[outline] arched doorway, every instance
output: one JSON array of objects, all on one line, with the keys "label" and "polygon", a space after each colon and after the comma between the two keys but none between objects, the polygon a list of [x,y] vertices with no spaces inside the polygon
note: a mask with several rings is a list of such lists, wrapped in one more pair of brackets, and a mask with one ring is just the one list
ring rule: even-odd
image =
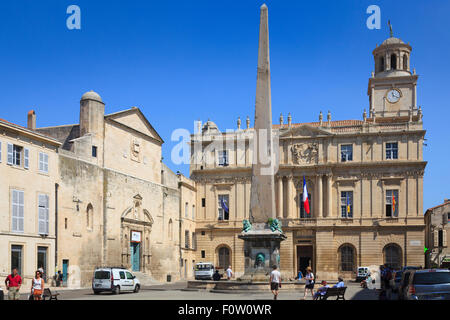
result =
[{"label": "arched doorway", "polygon": [[392,243],[387,245],[386,245],[383,250],[384,260],[384,264],[386,264],[391,268],[395,269],[396,270],[400,269],[402,265],[402,251],[400,246],[396,244]]},{"label": "arched doorway", "polygon": [[231,264],[231,251],[229,248],[225,246],[222,246],[218,248],[217,253],[218,258],[217,262],[217,267],[221,269],[225,269],[226,270]]},{"label": "arched doorway", "polygon": [[353,275],[356,271],[356,250],[354,246],[350,244],[346,243],[348,244],[344,244],[339,248],[338,252],[339,260],[339,272],[346,276],[347,277],[353,277]]}]

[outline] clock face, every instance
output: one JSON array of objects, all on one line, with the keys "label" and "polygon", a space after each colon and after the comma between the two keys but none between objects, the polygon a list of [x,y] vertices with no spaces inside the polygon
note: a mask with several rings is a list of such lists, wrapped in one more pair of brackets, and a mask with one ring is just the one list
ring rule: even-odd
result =
[{"label": "clock face", "polygon": [[401,94],[399,90],[395,89],[391,89],[387,94],[387,98],[390,103],[395,103],[399,101],[401,97]]}]

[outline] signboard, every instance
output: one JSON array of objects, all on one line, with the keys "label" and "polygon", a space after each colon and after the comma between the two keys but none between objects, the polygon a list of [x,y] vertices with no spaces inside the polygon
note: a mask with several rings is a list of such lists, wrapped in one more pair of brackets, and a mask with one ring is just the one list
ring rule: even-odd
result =
[{"label": "signboard", "polygon": [[131,234],[131,242],[135,242],[140,243],[141,241],[141,232],[136,231],[132,231]]},{"label": "signboard", "polygon": [[410,245],[413,246],[421,246],[421,241],[419,240],[410,240]]}]

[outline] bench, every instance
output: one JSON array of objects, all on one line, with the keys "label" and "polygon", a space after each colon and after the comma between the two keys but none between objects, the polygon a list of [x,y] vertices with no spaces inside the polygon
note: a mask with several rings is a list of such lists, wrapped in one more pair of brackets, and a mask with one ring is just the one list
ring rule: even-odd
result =
[{"label": "bench", "polygon": [[326,300],[330,297],[335,296],[337,297],[336,300],[345,300],[345,296],[344,298],[345,292],[347,287],[342,287],[338,288],[328,288],[325,295],[321,296],[319,296],[319,300]]},{"label": "bench", "polygon": [[45,288],[43,294],[43,300],[46,300],[46,298],[49,298],[49,300],[57,300],[57,296],[61,294],[57,293],[52,293],[50,289],[49,288]]}]

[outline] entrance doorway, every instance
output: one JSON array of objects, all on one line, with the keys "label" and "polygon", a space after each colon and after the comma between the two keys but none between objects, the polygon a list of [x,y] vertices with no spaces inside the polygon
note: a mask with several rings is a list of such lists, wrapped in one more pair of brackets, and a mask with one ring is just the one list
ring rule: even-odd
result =
[{"label": "entrance doorway", "polygon": [[297,274],[299,270],[300,271],[301,271],[304,277],[306,274],[306,269],[308,266],[313,267],[313,246],[311,245],[298,245],[297,248]]},{"label": "entrance doorway", "polygon": [[132,271],[140,271],[140,243],[132,242],[131,245],[131,257]]},{"label": "entrance doorway", "polygon": [[62,270],[63,276],[63,286],[67,286],[68,274],[69,260],[64,259],[62,262],[63,264],[63,272]]}]

